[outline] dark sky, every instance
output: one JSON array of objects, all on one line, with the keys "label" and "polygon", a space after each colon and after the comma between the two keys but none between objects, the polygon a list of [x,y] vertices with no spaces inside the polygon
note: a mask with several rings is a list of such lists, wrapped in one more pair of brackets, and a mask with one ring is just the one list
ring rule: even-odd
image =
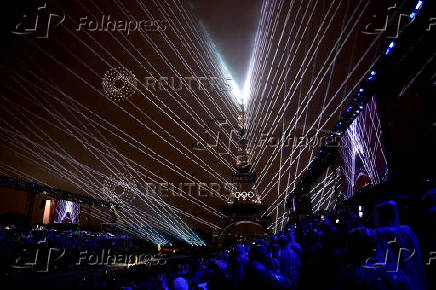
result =
[{"label": "dark sky", "polygon": [[258,25],[262,1],[258,0],[244,0],[234,1],[230,0],[214,1],[189,0],[193,11],[197,14],[209,33],[218,50],[221,54],[229,70],[238,86],[242,88],[244,84],[247,73],[249,63],[254,47],[254,39]]}]

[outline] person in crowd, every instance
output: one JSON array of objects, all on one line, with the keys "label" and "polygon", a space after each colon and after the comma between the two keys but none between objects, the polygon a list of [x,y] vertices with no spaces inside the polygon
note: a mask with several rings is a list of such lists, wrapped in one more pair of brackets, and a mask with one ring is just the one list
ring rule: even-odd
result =
[{"label": "person in crowd", "polygon": [[272,244],[271,247],[271,257],[273,264],[274,270],[280,272],[280,263],[279,259],[280,255],[280,248],[278,244]]},{"label": "person in crowd", "polygon": [[240,244],[238,244],[235,248],[231,255],[230,255],[227,268],[228,268],[228,273],[230,277],[231,281],[233,287],[236,288],[238,287],[244,275],[244,271],[248,265],[249,261],[249,259],[245,251],[244,247]]},{"label": "person in crowd", "polygon": [[300,258],[297,252],[292,248],[291,244],[286,236],[283,235],[279,237],[279,244],[280,248],[279,255],[278,259],[280,268],[280,274],[285,277],[289,277],[294,286],[298,284],[300,268],[301,264],[300,263]]},{"label": "person in crowd", "polygon": [[[387,271],[395,271],[402,270],[407,276],[415,289],[423,290],[427,289],[427,282],[425,270],[421,252],[419,242],[416,236],[409,226],[400,224],[399,220],[397,207],[395,202],[391,200],[386,202],[376,205],[374,209],[374,216],[375,230],[378,242],[378,247],[377,252],[379,260],[386,264]],[[387,269],[389,265],[392,269]]]},{"label": "person in crowd", "polygon": [[380,266],[374,256],[377,245],[376,236],[371,230],[364,227],[360,227],[352,230],[349,232],[347,241],[348,265],[339,271],[338,277],[333,285],[333,289],[343,289],[368,290],[373,289],[377,290],[388,289],[395,289],[408,290],[413,288],[407,276],[402,271],[390,272]]},{"label": "person in crowd", "polygon": [[179,264],[178,266],[178,270],[176,276],[176,277],[171,284],[170,290],[188,290],[189,288],[189,282],[188,276],[189,268],[187,264]]},{"label": "person in crowd", "polygon": [[290,280],[283,276],[278,272],[274,271],[272,262],[267,249],[265,246],[257,243],[257,246],[251,247],[249,255],[250,263],[247,268],[246,274],[244,276],[239,289],[289,289],[291,286]]}]

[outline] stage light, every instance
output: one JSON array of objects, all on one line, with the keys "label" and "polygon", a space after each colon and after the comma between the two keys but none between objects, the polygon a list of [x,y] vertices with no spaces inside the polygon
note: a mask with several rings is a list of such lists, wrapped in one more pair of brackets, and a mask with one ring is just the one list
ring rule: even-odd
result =
[{"label": "stage light", "polygon": [[359,218],[362,218],[363,216],[363,207],[359,205],[359,210],[358,214]]},{"label": "stage light", "polygon": [[419,1],[416,6],[412,13],[409,16],[410,19],[412,19],[416,17],[418,11],[422,8],[423,2],[424,1]]},{"label": "stage light", "polygon": [[336,222],[337,225],[339,223],[339,219],[336,219],[335,223]]},{"label": "stage light", "polygon": [[395,46],[396,45],[395,42],[391,42],[388,47],[386,51],[385,55],[389,55],[390,54],[392,50]]}]

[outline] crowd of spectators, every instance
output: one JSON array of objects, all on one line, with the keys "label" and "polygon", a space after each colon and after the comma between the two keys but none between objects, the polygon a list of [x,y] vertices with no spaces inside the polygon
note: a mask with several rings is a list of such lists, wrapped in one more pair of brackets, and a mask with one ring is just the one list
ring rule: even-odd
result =
[{"label": "crowd of spectators", "polygon": [[111,271],[95,280],[86,279],[80,282],[92,288],[119,289],[259,289],[428,289],[427,270],[428,253],[423,254],[418,238],[409,226],[400,224],[397,205],[393,200],[375,205],[370,219],[348,210],[342,210],[333,214],[328,213],[311,218],[297,225],[291,225],[285,230],[273,235],[255,238],[245,243],[238,244],[230,249],[214,253],[207,257],[191,257],[169,258],[165,265],[153,267],[142,265]]},{"label": "crowd of spectators", "polygon": [[[288,224],[285,230],[272,234],[250,239],[229,248],[211,249],[209,255],[187,255],[158,256],[163,263],[140,264],[120,267],[106,267],[100,275],[87,271],[64,288],[109,289],[227,289],[378,289],[430,289],[434,285],[433,276],[429,274],[430,269],[435,269],[431,258],[436,248],[434,236],[434,207],[413,207],[413,202],[403,203],[400,198],[399,203],[391,200],[376,204],[373,208],[365,208],[365,214],[359,214],[355,208],[342,209],[333,213],[325,213],[316,215],[294,224]],[[13,251],[36,243],[44,236],[47,246],[74,248],[78,250],[87,249],[116,248],[123,251],[131,251],[132,244],[127,236],[104,233],[72,232],[57,232],[53,230],[35,230],[26,235],[18,230],[2,229],[0,236],[2,250]],[[426,218],[427,228],[422,226],[411,227],[400,223],[399,213],[403,212],[408,204],[409,215],[430,214]],[[425,246],[420,245],[419,239],[426,238]],[[413,218],[408,217],[407,221],[414,225]]]}]

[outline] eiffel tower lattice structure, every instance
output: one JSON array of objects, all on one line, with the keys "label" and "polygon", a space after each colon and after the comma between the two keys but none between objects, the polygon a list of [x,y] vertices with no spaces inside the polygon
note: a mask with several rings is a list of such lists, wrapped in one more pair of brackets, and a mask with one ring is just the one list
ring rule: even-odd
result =
[{"label": "eiffel tower lattice structure", "polygon": [[[222,213],[227,217],[219,219],[218,225],[223,229],[215,232],[214,236],[219,240],[225,237],[224,236],[233,234],[246,236],[247,235],[257,235],[260,233],[267,233],[267,227],[270,220],[266,217],[262,217],[262,213],[266,211],[266,206],[262,202],[256,188],[256,174],[250,162],[250,150],[247,146],[248,142],[247,135],[246,122],[244,108],[239,114],[238,143],[238,151],[237,160],[234,173],[232,175],[232,182],[231,195],[226,205],[222,207]],[[249,230],[254,229],[254,231]]]}]

